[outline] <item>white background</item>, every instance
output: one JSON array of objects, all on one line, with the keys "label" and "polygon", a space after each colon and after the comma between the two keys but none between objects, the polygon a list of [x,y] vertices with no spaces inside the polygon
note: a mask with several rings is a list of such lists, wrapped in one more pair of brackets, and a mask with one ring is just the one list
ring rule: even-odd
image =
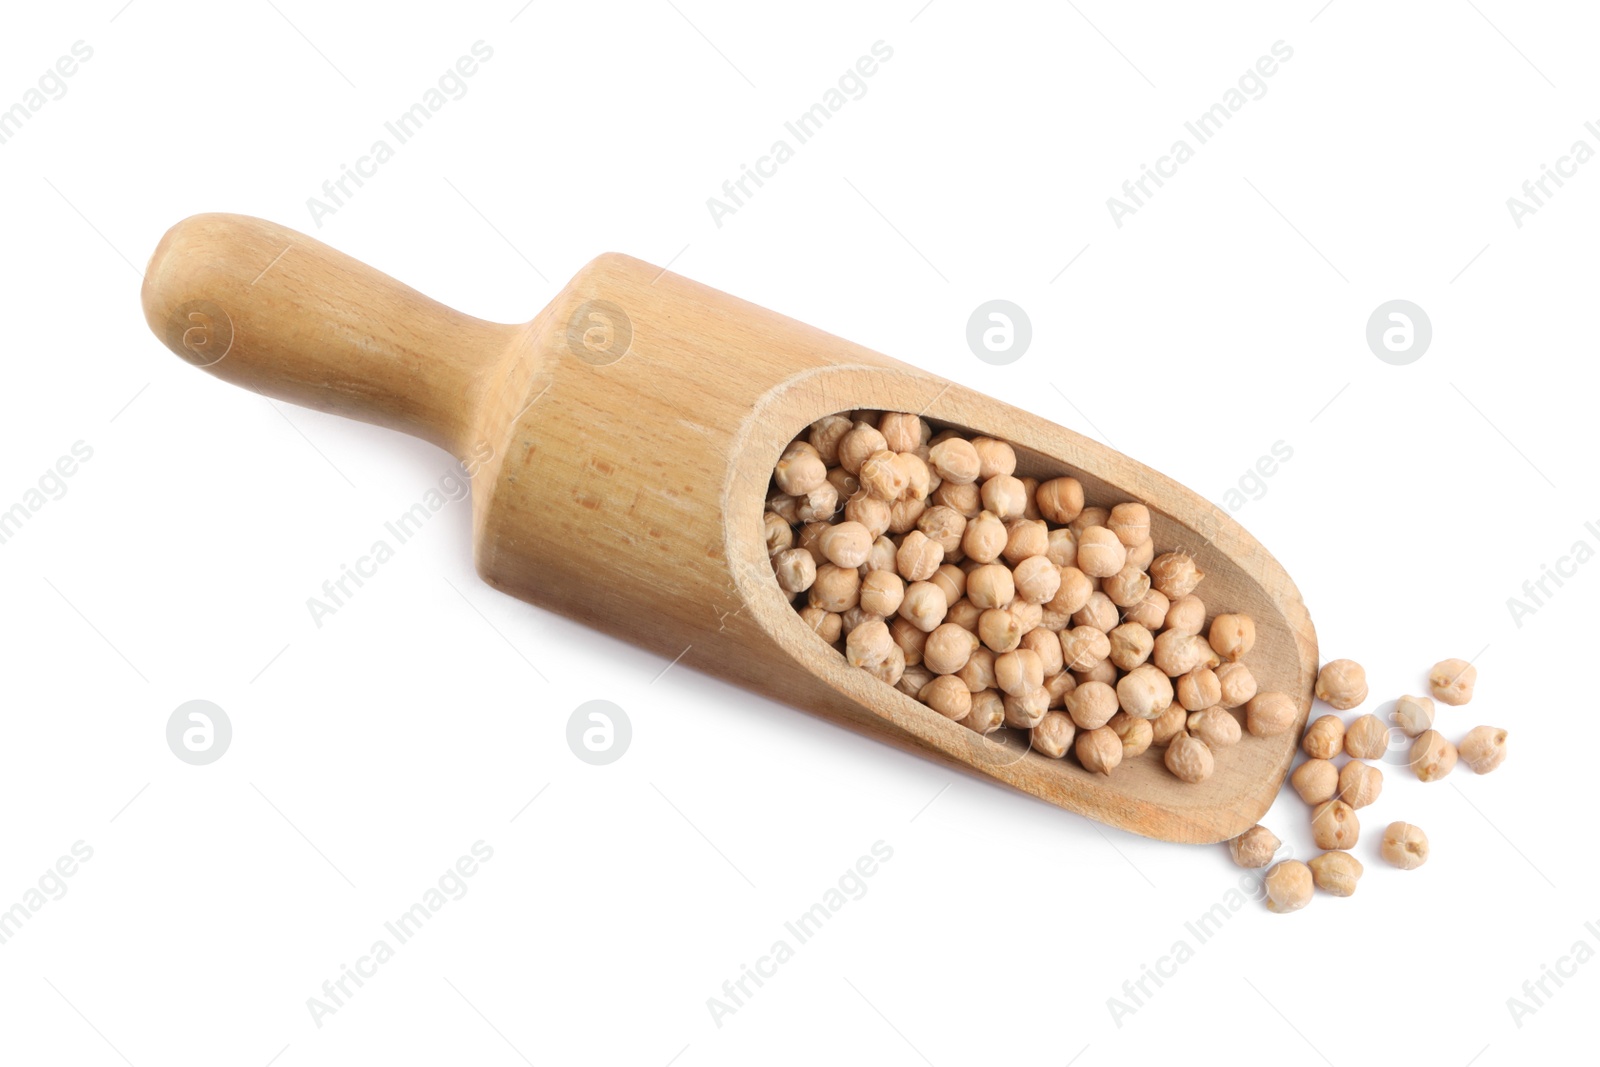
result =
[{"label": "white background", "polygon": [[[1588,1058],[1600,964],[1585,964],[1518,1026],[1506,1002],[1581,940],[1600,950],[1590,818],[1593,610],[1600,564],[1589,564],[1518,627],[1505,602],[1600,522],[1591,455],[1598,161],[1517,228],[1505,202],[1600,119],[1594,13],[1577,4],[1308,2],[1193,5],[728,2],[356,4],[110,0],[9,10],[0,43],[0,107],[10,107],[80,39],[94,55],[0,151],[7,342],[0,509],[14,505],[79,440],[94,454],[0,551],[6,682],[0,909],[17,902],[80,839],[94,854],[0,951],[0,1061],[73,1064],[606,1063],[1107,1063],[1265,1055],[1291,1062],[1569,1063]],[[596,252],[623,250],[894,355],[1105,440],[1217,500],[1280,439],[1294,456],[1237,515],[1284,563],[1309,602],[1324,654],[1365,662],[1376,705],[1421,686],[1435,659],[1478,656],[1478,697],[1441,717],[1451,737],[1483,722],[1510,729],[1511,758],[1494,776],[1423,785],[1396,767],[1355,851],[1368,868],[1359,893],[1280,918],[1251,903],[1202,946],[1185,927],[1238,883],[1225,850],[1139,840],[897,752],[490,592],[472,573],[467,504],[452,504],[319,630],[305,603],[450,468],[446,454],[395,434],[256,397],[186,367],[149,335],[138,306],[139,272],[166,226],[211,209],[255,214],[302,229],[469,313],[526,321]],[[820,134],[719,229],[704,204],[881,39],[894,55]],[[1281,39],[1294,57],[1142,210],[1116,227],[1105,203]],[[305,204],[480,39],[494,59],[319,230]],[[494,858],[338,1012],[314,1024],[307,1002],[480,839]],[[816,938],[719,1028],[706,1005],[880,839],[894,855]],[[1433,320],[1433,346],[1409,367],[1380,363],[1363,340],[1368,314],[1395,297],[1416,301]],[[632,747],[609,767],[582,764],[564,742],[568,714],[590,698],[616,701],[632,718]],[[992,368],[966,349],[966,316],[996,296],[1028,310],[1035,340],[1022,360]],[[235,737],[220,762],[192,768],[166,748],[167,716],[196,697],[226,708]],[[1106,1002],[1183,938],[1195,953],[1119,1027]],[[1392,818],[1424,826],[1434,858],[1411,874],[1383,866],[1375,842]],[[1286,792],[1266,821],[1300,856],[1311,855],[1305,806]]]}]

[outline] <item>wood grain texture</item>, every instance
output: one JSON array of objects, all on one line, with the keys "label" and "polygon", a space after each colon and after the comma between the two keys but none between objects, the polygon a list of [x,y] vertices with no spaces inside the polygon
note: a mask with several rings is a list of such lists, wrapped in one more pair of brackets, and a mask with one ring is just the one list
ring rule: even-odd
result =
[{"label": "wood grain texture", "polygon": [[[500,590],[847,727],[1134,833],[1179,842],[1223,841],[1254,824],[1271,804],[1291,763],[1310,705],[1318,654],[1310,618],[1288,574],[1243,528],[1197,494],[1106,446],[954,383],[624,255],[606,254],[587,264],[530,324],[506,327],[462,316],[304,235],[252,218],[211,214],[184,221],[164,238],[147,273],[143,303],[152,329],[179,355],[247,388],[411,432],[451,450],[473,470],[474,545],[480,576]],[[1157,548],[1188,550],[1208,575],[1198,591],[1212,613],[1240,610],[1256,618],[1258,639],[1246,661],[1265,690],[1288,692],[1300,706],[1295,728],[1275,738],[1252,738],[1218,752],[1214,776],[1195,786],[1172,778],[1155,748],[1105,776],[977,735],[850,665],[803,624],[773,578],[764,547],[762,515],[771,469],[788,441],[819,416],[858,408],[919,412],[938,424],[1008,439],[1019,451],[1019,475],[1074,474],[1093,505],[1138,500],[1149,505]],[[218,361],[185,338],[194,308],[227,318],[232,349]],[[288,250],[262,278],[252,280],[286,246]]]}]

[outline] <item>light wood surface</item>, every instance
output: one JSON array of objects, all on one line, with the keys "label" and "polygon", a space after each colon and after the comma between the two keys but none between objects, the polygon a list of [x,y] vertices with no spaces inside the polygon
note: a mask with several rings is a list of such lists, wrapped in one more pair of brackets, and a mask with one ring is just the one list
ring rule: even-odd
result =
[{"label": "light wood surface", "polygon": [[[473,471],[474,544],[478,573],[498,589],[844,726],[1134,833],[1175,841],[1214,843],[1254,825],[1271,804],[1287,771],[1310,705],[1318,654],[1310,618],[1291,579],[1263,547],[1218,508],[1181,485],[1097,442],[934,375],[629,257],[607,253],[585,266],[534,320],[520,327],[490,323],[459,314],[303,234],[245,216],[211,214],[188,218],[163,237],[146,274],[143,301],[149,326],[174,352],[212,374],[264,394],[410,432],[450,450]],[[1246,660],[1264,690],[1289,692],[1301,708],[1294,730],[1275,738],[1252,738],[1219,752],[1213,777],[1191,786],[1169,775],[1156,748],[1103,776],[1025,750],[1024,738],[980,737],[856,668],[802,624],[774,579],[764,549],[762,513],[771,470],[785,443],[822,415],[859,408],[918,412],[938,424],[1005,438],[1018,448],[1020,476],[1076,475],[1094,505],[1137,499],[1149,505],[1157,548],[1189,550],[1208,576],[1198,590],[1211,612],[1244,611],[1257,620],[1258,642]]]}]

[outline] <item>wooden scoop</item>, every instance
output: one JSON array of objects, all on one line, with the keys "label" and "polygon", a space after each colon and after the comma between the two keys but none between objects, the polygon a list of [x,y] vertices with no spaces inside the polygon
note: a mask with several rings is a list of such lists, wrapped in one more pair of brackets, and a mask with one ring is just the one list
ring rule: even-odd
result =
[{"label": "wooden scoop", "polygon": [[[1318,660],[1314,631],[1296,587],[1275,559],[1237,523],[1187,488],[1092,440],[936,376],[627,256],[604,254],[586,265],[531,323],[504,326],[463,315],[302,234],[255,218],[212,213],[186,219],[163,236],[145,276],[142,301],[150,328],[179,356],[215,375],[269,396],[406,431],[451,451],[472,472],[474,557],[482,579],[505,592],[843,725],[1134,833],[1180,842],[1223,841],[1253,825],[1273,802],[1292,759],[1310,703]],[[821,416],[854,409],[919,412],[935,424],[1008,440],[1019,454],[1018,476],[1077,476],[1091,505],[1138,500],[1150,506],[1155,545],[1190,551],[1207,575],[1198,591],[1212,611],[1248,612],[1257,621],[1257,644],[1246,660],[1264,691],[1285,691],[1301,706],[1294,729],[1273,738],[1250,737],[1217,753],[1215,774],[1195,786],[1172,777],[1155,748],[1104,777],[1030,751],[1022,734],[978,735],[856,668],[806,627],[777,584],[765,548],[762,516],[771,473],[784,445]]]}]

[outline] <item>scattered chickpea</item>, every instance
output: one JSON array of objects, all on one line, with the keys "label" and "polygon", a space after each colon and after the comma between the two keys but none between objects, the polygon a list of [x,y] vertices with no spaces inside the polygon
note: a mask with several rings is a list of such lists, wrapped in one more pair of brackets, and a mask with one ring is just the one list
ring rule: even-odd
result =
[{"label": "scattered chickpea", "polygon": [[1170,678],[1154,666],[1146,664],[1135,668],[1121,678],[1115,686],[1120,708],[1131,716],[1148,720],[1156,718],[1172,704],[1173,690]]},{"label": "scattered chickpea", "polygon": [[946,717],[955,720],[965,718],[972,710],[972,695],[965,685],[953,675],[939,675],[925,685],[918,695],[918,699]]},{"label": "scattered chickpea", "polygon": [[952,623],[944,622],[929,634],[924,646],[922,658],[923,665],[936,674],[953,674],[964,667],[978,645],[978,636]]},{"label": "scattered chickpea", "polygon": [[896,647],[886,624],[880,620],[865,622],[850,630],[846,644],[846,657],[853,667],[870,667],[883,662]]},{"label": "scattered chickpea", "polygon": [[1129,608],[1140,603],[1150,591],[1150,580],[1147,573],[1131,564],[1127,564],[1115,574],[1106,577],[1101,581],[1102,590],[1115,606]]},{"label": "scattered chickpea", "polygon": [[1408,737],[1415,738],[1432,727],[1435,716],[1435,708],[1431,698],[1408,696],[1400,697],[1392,714],[1394,721]]},{"label": "scattered chickpea", "polygon": [[1110,653],[1110,641],[1106,634],[1092,626],[1082,625],[1061,632],[1060,637],[1064,663],[1070,669],[1076,671],[1089,670],[1098,663],[1107,659]]},{"label": "scattered chickpea", "polygon": [[1347,727],[1344,742],[1344,749],[1347,754],[1356,759],[1379,759],[1386,753],[1389,741],[1389,730],[1376,715],[1368,714],[1358,718]]},{"label": "scattered chickpea", "polygon": [[1166,746],[1176,736],[1186,730],[1188,712],[1175,702],[1152,722],[1152,744],[1156,746]]},{"label": "scattered chickpea", "polygon": [[1312,897],[1314,880],[1310,867],[1301,861],[1291,859],[1282,861],[1271,868],[1264,877],[1265,903],[1268,910],[1275,913],[1290,913],[1305,907]]},{"label": "scattered chickpea", "polygon": [[820,535],[818,543],[824,556],[831,562],[840,567],[857,568],[865,563],[870,553],[876,535],[860,522],[845,521],[827,527]]},{"label": "scattered chickpea", "polygon": [[1146,627],[1136,622],[1126,622],[1110,630],[1108,635],[1109,647],[1108,657],[1117,668],[1126,671],[1131,671],[1148,661],[1155,640]]},{"label": "scattered chickpea", "polygon": [[1307,755],[1314,759],[1331,760],[1342,751],[1345,728],[1343,722],[1336,715],[1324,715],[1313,721],[1307,730],[1302,742],[1303,748]]},{"label": "scattered chickpea", "polygon": [[1312,814],[1312,836],[1318,847],[1327,850],[1343,850],[1354,846],[1359,838],[1359,821],[1353,808],[1343,800],[1333,799],[1316,805]]},{"label": "scattered chickpea", "polygon": [[1035,494],[1037,505],[1044,518],[1051,522],[1064,525],[1073,522],[1081,513],[1084,507],[1084,494],[1082,486],[1075,478],[1061,477],[1042,482]]},{"label": "scattered chickpea", "polygon": [[1214,655],[1207,642],[1196,634],[1187,634],[1180,632],[1164,631],[1155,637],[1150,661],[1170,677],[1179,677],[1203,666],[1209,665]]},{"label": "scattered chickpea", "polygon": [[898,615],[929,634],[944,620],[948,607],[944,592],[932,583],[919,581],[911,583],[907,588]]},{"label": "scattered chickpea", "polygon": [[1074,749],[1079,761],[1089,772],[1107,775],[1122,761],[1123,747],[1121,738],[1106,725],[1081,732],[1077,737]]},{"label": "scattered chickpea", "polygon": [[1118,611],[1102,591],[1096,590],[1090,594],[1086,604],[1072,615],[1074,623],[1081,626],[1089,626],[1108,634],[1119,622]]},{"label": "scattered chickpea", "polygon": [[1429,844],[1426,834],[1417,826],[1401,821],[1391,822],[1384,832],[1380,848],[1381,855],[1385,861],[1402,870],[1413,870],[1423,865],[1429,857]]},{"label": "scattered chickpea", "polygon": [[1039,658],[1043,674],[1047,677],[1061,673],[1064,669],[1064,658],[1058,635],[1049,631],[1036,627],[1023,634],[1020,647],[1032,651]]},{"label": "scattered chickpea", "polygon": [[1222,695],[1222,687],[1217,675],[1212,669],[1200,667],[1178,677],[1176,684],[1176,699],[1188,711],[1200,711],[1221,703]]},{"label": "scattered chickpea", "polygon": [[1246,728],[1254,737],[1274,736],[1285,732],[1293,726],[1299,710],[1294,700],[1286,694],[1279,692],[1258,693],[1246,706]]},{"label": "scattered chickpea", "polygon": [[1119,503],[1111,509],[1106,526],[1128,548],[1132,548],[1150,540],[1150,513],[1145,505],[1137,503]]},{"label": "scattered chickpea", "polygon": [[1006,725],[1017,729],[1029,729],[1038,725],[1048,710],[1049,699],[1048,692],[1042,686],[1020,695],[1003,694],[1003,703]]},{"label": "scattered chickpea", "polygon": [[877,429],[865,423],[858,423],[848,432],[842,436],[838,444],[838,465],[850,473],[858,475],[864,463],[872,456],[888,450],[887,441]]},{"label": "scattered chickpea", "polygon": [[1290,784],[1306,804],[1315,805],[1334,799],[1339,794],[1339,769],[1328,759],[1311,759],[1298,766],[1290,777]]},{"label": "scattered chickpea", "polygon": [[1153,633],[1163,627],[1170,603],[1164,594],[1152,588],[1139,603],[1125,610],[1124,615],[1125,621],[1140,623]]},{"label": "scattered chickpea", "polygon": [[1341,711],[1353,709],[1365,700],[1368,694],[1368,687],[1365,672],[1361,665],[1350,659],[1338,659],[1326,663],[1319,672],[1315,686],[1315,696]]},{"label": "scattered chickpea", "polygon": [[1458,747],[1459,756],[1476,774],[1487,774],[1499,767],[1505,760],[1507,731],[1487,726],[1478,726],[1469,731]]},{"label": "scattered chickpea", "polygon": [[838,613],[830,612],[822,608],[809,605],[799,611],[802,622],[828,644],[833,644],[839,640],[842,630],[842,616]]},{"label": "scattered chickpea", "polygon": [[1255,623],[1250,616],[1242,614],[1220,614],[1213,620],[1209,631],[1208,640],[1214,651],[1226,661],[1235,663],[1254,646],[1256,635]]},{"label": "scattered chickpea", "polygon": [[1241,739],[1242,732],[1238,720],[1223,707],[1219,706],[1188,714],[1187,731],[1202,741],[1213,751],[1235,744]]},{"label": "scattered chickpea", "polygon": [[1167,747],[1164,759],[1165,766],[1179,779],[1192,784],[1207,779],[1214,769],[1214,756],[1209,746],[1186,732],[1179,731],[1171,740]]},{"label": "scattered chickpea", "polygon": [[971,711],[959,722],[980,734],[988,734],[1000,728],[1004,722],[1004,711],[1002,698],[995,690],[987,689],[971,695]]},{"label": "scattered chickpea", "polygon": [[1057,759],[1063,758],[1073,741],[1076,729],[1070,718],[1059,711],[1047,711],[1037,726],[1033,727],[1030,736],[1032,749],[1050,758]]},{"label": "scattered chickpea", "polygon": [[1429,674],[1429,685],[1434,697],[1447,705],[1456,706],[1466,704],[1472,697],[1477,675],[1476,668],[1470,663],[1460,659],[1446,659],[1434,665]]},{"label": "scattered chickpea", "polygon": [[961,549],[967,557],[979,563],[991,563],[1000,556],[1009,540],[1008,532],[1000,518],[987,509],[968,521],[961,542]]},{"label": "scattered chickpea", "polygon": [[1137,757],[1150,748],[1153,742],[1154,730],[1149,720],[1134,717],[1120,711],[1108,721],[1107,726],[1115,732],[1121,740],[1123,748],[1122,759],[1127,760]]},{"label": "scattered chickpea", "polygon": [[1378,767],[1356,760],[1351,760],[1339,771],[1338,786],[1338,796],[1356,810],[1369,806],[1379,798],[1383,785],[1383,775]]},{"label": "scattered chickpea", "polygon": [[1078,684],[1064,696],[1064,705],[1076,725],[1085,730],[1092,730],[1106,725],[1119,708],[1116,690],[1106,683],[1097,681]]},{"label": "scattered chickpea", "polygon": [[1278,837],[1265,827],[1257,824],[1227,842],[1231,858],[1236,865],[1249,869],[1258,869],[1267,866],[1282,843]]},{"label": "scattered chickpea", "polygon": [[1168,552],[1152,559],[1149,570],[1154,587],[1170,598],[1180,598],[1192,593],[1204,576],[1192,557],[1183,552]]},{"label": "scattered chickpea", "polygon": [[1169,605],[1162,626],[1164,630],[1185,634],[1199,634],[1203,630],[1206,614],[1206,606],[1200,598],[1191,594],[1181,596],[1169,599]]},{"label": "scattered chickpea", "polygon": [[1339,897],[1348,897],[1354,894],[1363,871],[1361,863],[1350,852],[1336,850],[1325,852],[1312,859],[1308,865],[1316,886],[1326,892]]},{"label": "scattered chickpea", "polygon": [[1214,672],[1217,678],[1221,692],[1219,703],[1226,708],[1235,708],[1245,704],[1256,695],[1258,686],[1253,674],[1242,662],[1226,662],[1218,666]]},{"label": "scattered chickpea", "polygon": [[974,483],[979,479],[980,459],[977,451],[970,442],[954,436],[930,447],[929,460],[934,470],[945,482],[961,485]]},{"label": "scattered chickpea", "polygon": [[772,560],[780,588],[791,595],[806,591],[813,585],[817,576],[817,568],[810,553],[803,549],[785,549],[774,556]]},{"label": "scattered chickpea", "polygon": [[1083,530],[1078,539],[1077,566],[1090,577],[1105,578],[1122,570],[1126,563],[1126,548],[1114,533],[1102,526],[1092,526]]},{"label": "scattered chickpea", "polygon": [[1420,781],[1427,782],[1437,781],[1448,775],[1457,763],[1458,752],[1455,746],[1436,730],[1430,729],[1419,735],[1413,743],[1410,753],[1411,767]]}]

